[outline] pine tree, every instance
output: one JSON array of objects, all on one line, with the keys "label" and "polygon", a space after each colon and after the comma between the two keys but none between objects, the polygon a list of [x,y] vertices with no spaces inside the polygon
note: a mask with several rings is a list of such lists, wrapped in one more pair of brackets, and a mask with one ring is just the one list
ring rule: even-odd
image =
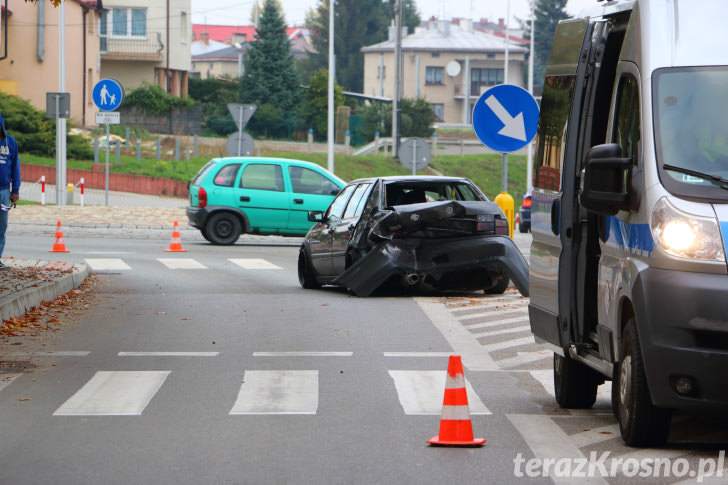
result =
[{"label": "pine tree", "polygon": [[274,0],[265,0],[256,34],[257,38],[250,45],[245,63],[245,73],[241,81],[241,100],[245,103],[258,105],[258,110],[251,120],[249,127],[252,131],[263,132],[273,135],[290,134],[293,128],[292,124],[297,118],[296,112],[301,99],[300,79],[290,49],[290,44],[286,32],[286,26]]}]

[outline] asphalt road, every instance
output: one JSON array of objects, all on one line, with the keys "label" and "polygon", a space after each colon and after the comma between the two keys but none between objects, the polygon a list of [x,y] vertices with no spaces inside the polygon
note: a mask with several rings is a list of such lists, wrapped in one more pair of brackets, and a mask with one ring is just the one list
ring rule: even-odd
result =
[{"label": "asphalt road", "polygon": [[[592,453],[622,460],[665,459],[682,461],[695,472],[706,459],[717,462],[728,436],[718,425],[680,418],[674,428],[670,446],[661,450],[636,450],[623,446],[609,404],[609,387],[605,385],[593,410],[557,410],[550,381],[550,353],[534,343],[528,327],[527,300],[511,289],[505,295],[459,294],[447,296],[382,294],[372,298],[354,298],[339,289],[301,290],[296,279],[296,245],[245,243],[220,248],[201,241],[184,241],[186,252],[166,253],[167,237],[120,237],[131,230],[116,227],[95,238],[74,237],[72,252],[54,254],[61,260],[85,261],[99,280],[95,295],[79,318],[64,325],[48,339],[3,347],[1,361],[15,363],[14,371],[0,368],[0,483],[473,483],[636,483],[629,473],[578,479],[559,476],[528,478],[523,460],[587,459]],[[473,435],[487,439],[483,448],[432,448],[425,441],[438,434],[448,358],[454,353],[462,355]],[[20,232],[10,239],[8,249],[21,257],[47,251],[47,237]],[[640,483],[683,483],[690,475],[642,478]]]}]

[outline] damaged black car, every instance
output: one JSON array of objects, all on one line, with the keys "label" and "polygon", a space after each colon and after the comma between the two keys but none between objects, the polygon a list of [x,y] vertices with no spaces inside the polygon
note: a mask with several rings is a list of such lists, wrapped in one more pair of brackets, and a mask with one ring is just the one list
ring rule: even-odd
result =
[{"label": "damaged black car", "polygon": [[384,285],[394,284],[425,290],[482,290],[487,294],[503,294],[511,280],[523,296],[528,296],[528,264],[510,237],[507,219],[496,203],[489,201],[473,182],[466,178],[417,176],[393,176],[355,180],[348,184],[335,199],[326,212],[310,211],[308,219],[316,223],[306,235],[299,252],[298,273],[300,284],[305,288],[318,288],[326,284],[342,286],[358,296],[368,296]]}]

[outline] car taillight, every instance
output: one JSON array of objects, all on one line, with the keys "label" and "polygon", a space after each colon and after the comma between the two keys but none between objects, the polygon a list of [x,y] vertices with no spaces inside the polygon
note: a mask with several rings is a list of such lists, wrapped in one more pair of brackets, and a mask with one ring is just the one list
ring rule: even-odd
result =
[{"label": "car taillight", "polygon": [[525,198],[523,202],[522,207],[529,208],[531,207],[531,198]]},{"label": "car taillight", "polygon": [[207,194],[204,188],[200,187],[198,191],[198,208],[202,208],[206,207],[207,203]]},{"label": "car taillight", "polygon": [[495,222],[495,234],[498,235],[504,235],[509,236],[509,229],[507,220],[503,219],[499,217],[496,217]]}]

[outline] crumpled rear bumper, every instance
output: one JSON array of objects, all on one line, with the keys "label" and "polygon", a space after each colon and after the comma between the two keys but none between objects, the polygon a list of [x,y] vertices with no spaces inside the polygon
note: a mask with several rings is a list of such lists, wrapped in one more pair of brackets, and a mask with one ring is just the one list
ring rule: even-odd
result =
[{"label": "crumpled rear bumper", "polygon": [[[500,271],[511,279],[522,295],[528,296],[529,271],[527,262],[513,241],[508,236],[488,236],[464,238],[440,239],[399,239],[387,240],[380,243],[332,282],[348,288],[358,296],[368,296],[389,279],[395,275],[416,274],[423,278],[429,276],[433,279],[442,282],[451,289],[486,288],[489,274]],[[473,276],[479,273],[483,274],[483,286],[472,285]],[[462,285],[458,282],[466,279],[472,283]],[[467,277],[459,280],[459,274]]]}]

